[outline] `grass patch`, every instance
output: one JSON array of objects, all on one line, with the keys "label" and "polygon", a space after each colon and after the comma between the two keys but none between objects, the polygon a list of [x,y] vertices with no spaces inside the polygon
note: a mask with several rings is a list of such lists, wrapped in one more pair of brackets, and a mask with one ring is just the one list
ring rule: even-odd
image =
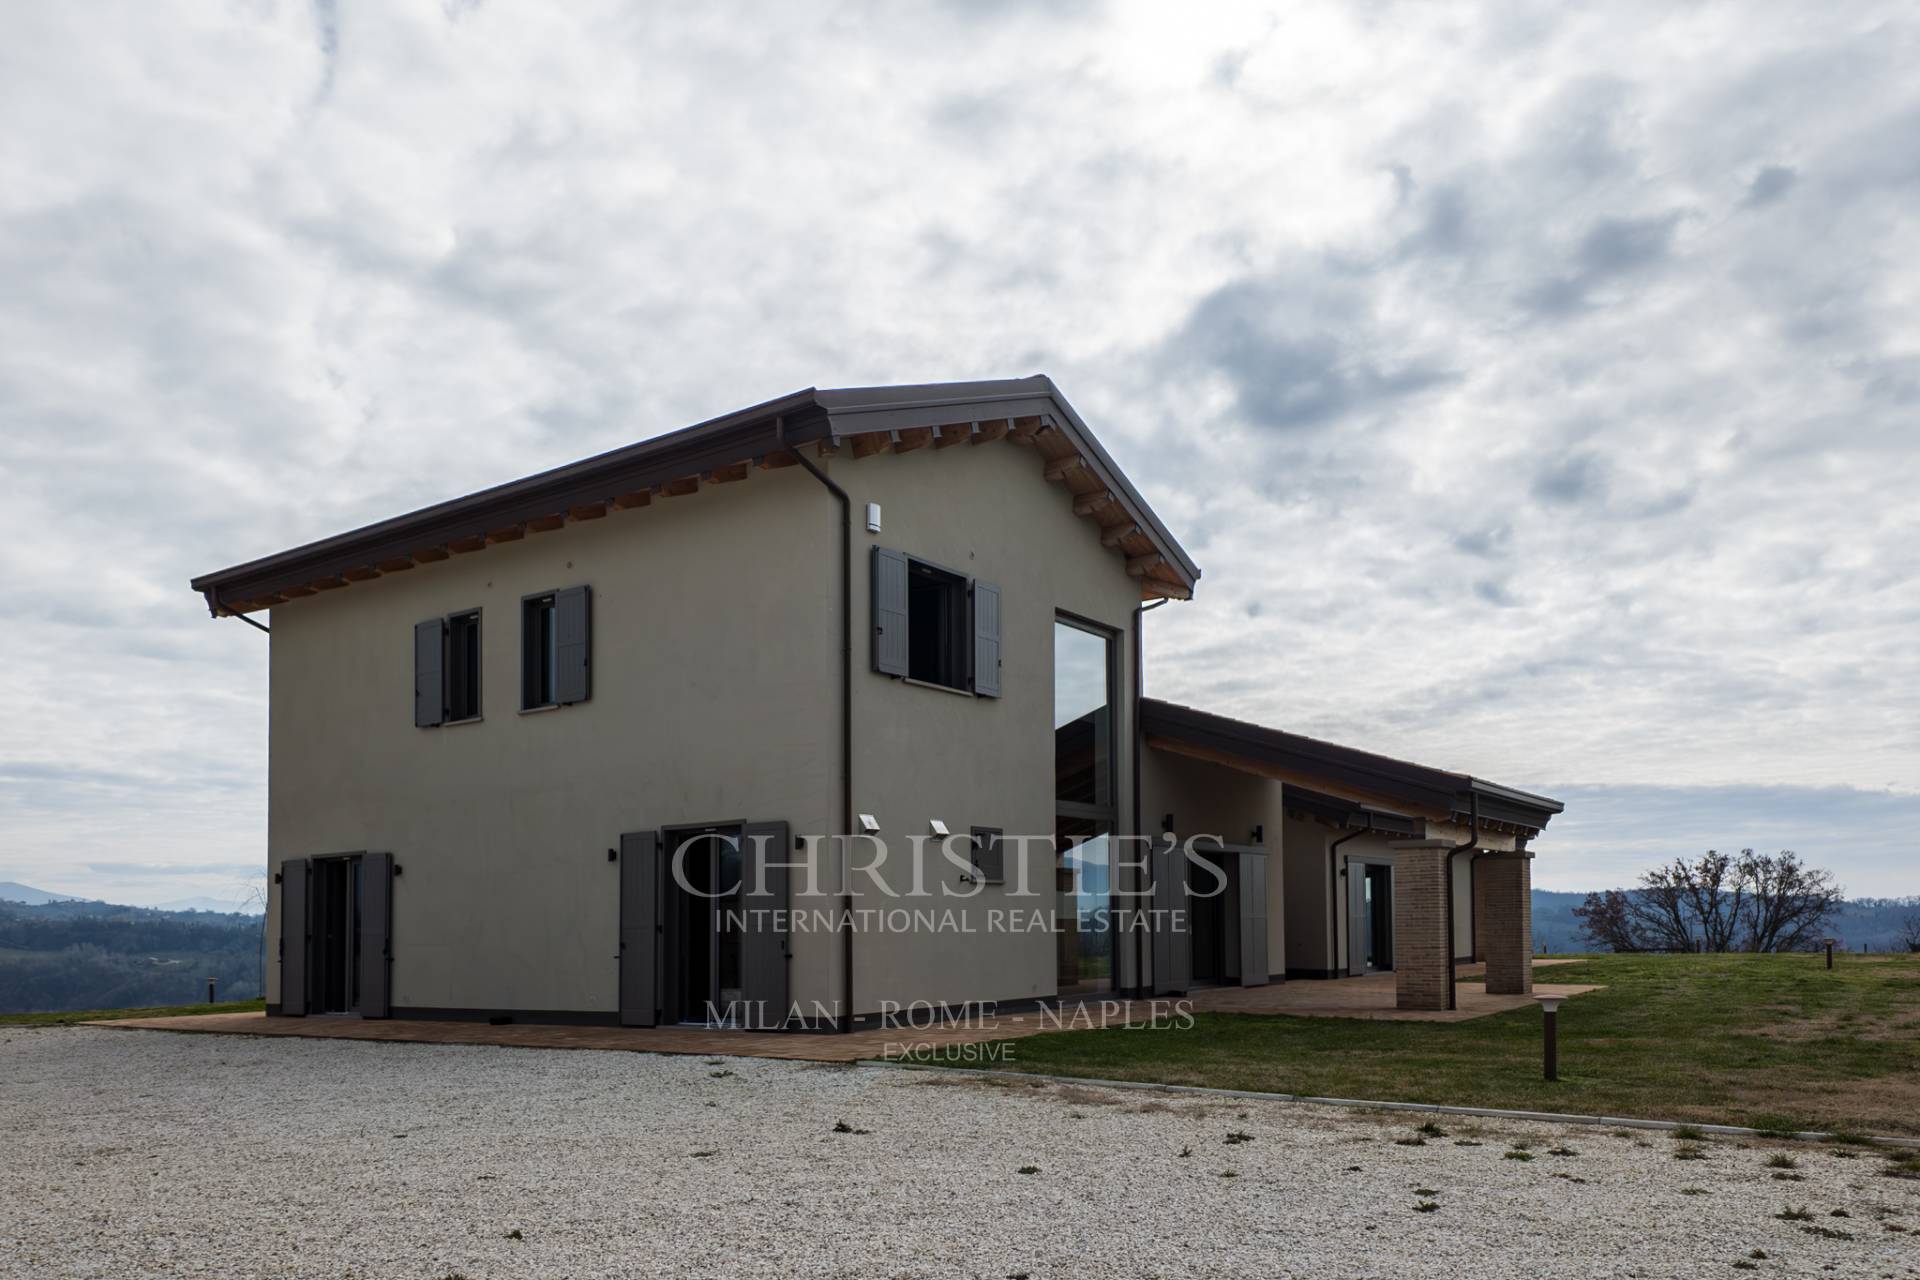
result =
[{"label": "grass patch", "polygon": [[1803,1130],[1920,1134],[1920,1038],[1896,1030],[1920,1016],[1920,956],[1837,957],[1833,972],[1812,955],[1588,956],[1550,970],[1550,981],[1604,984],[1604,989],[1571,1000],[1559,1014],[1560,1081],[1540,1079],[1540,1012],[1531,1008],[1454,1024],[1198,1013],[1189,1028],[1060,1032],[1021,1039],[1012,1066],[1030,1072],[1419,1103],[1452,1104],[1743,1125],[1780,1133]]},{"label": "grass patch", "polygon": [[139,1008],[33,1013],[0,1014],[0,1026],[58,1026],[97,1021],[254,1012],[265,1010],[265,1000],[257,1000]]}]

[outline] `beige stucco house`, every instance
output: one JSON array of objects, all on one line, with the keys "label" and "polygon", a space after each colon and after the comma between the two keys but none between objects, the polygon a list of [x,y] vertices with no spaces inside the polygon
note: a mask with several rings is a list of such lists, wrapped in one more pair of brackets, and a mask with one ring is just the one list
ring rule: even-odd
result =
[{"label": "beige stucco house", "polygon": [[269,1013],[846,1028],[903,1008],[1186,990],[1393,969],[1404,1006],[1448,1008],[1455,961],[1484,955],[1494,992],[1529,986],[1528,843],[1561,806],[1538,796],[1141,697],[1142,611],[1191,596],[1201,573],[1046,377],[1007,381],[802,392],[602,455],[195,579],[215,616],[271,617]]}]

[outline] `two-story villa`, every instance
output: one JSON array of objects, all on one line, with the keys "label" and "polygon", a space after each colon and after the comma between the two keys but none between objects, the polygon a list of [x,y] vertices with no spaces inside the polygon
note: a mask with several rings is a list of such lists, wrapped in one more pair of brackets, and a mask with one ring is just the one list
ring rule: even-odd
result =
[{"label": "two-story villa", "polygon": [[655,1023],[714,1019],[797,1028],[848,1027],[905,1004],[1002,1003],[1393,970],[1403,1007],[1449,1008],[1456,960],[1484,956],[1491,992],[1530,988],[1529,843],[1561,806],[1540,796],[1141,697],[1143,610],[1191,596],[1201,572],[1047,377],[800,393],[194,580],[215,616],[271,617],[269,1013]]}]

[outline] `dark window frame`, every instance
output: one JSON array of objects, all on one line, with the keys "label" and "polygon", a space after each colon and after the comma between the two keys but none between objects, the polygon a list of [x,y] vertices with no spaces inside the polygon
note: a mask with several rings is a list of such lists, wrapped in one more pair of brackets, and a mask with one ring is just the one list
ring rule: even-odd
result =
[{"label": "dark window frame", "polygon": [[[442,662],[444,725],[453,725],[483,720],[483,687],[484,657],[482,608],[476,607],[444,614],[442,634],[443,656]],[[463,631],[471,634],[471,654],[460,654],[458,638]],[[462,676],[466,678],[460,682],[471,687],[458,690],[462,694],[471,693],[470,706],[463,697],[456,697],[456,680]]]},{"label": "dark window frame", "polygon": [[[529,711],[556,708],[561,705],[557,699],[556,655],[558,646],[557,625],[557,601],[560,588],[523,596],[521,600],[521,711]],[[536,616],[545,619],[536,633]]]},{"label": "dark window frame", "polygon": [[[974,881],[984,884],[1003,884],[1005,880],[1005,853],[1004,832],[1002,828],[975,826],[971,828],[971,861]],[[990,863],[983,864],[982,855],[985,850],[991,850]]]},{"label": "dark window frame", "polygon": [[[972,593],[973,578],[913,554],[905,553],[908,567],[908,667],[906,679],[963,693],[973,693]],[[927,601],[934,601],[939,614],[929,619]]]}]

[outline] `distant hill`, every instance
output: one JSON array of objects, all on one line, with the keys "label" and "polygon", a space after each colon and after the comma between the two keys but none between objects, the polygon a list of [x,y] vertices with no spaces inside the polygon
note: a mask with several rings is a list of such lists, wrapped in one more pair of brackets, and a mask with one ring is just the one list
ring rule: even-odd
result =
[{"label": "distant hill", "polygon": [[20,883],[8,881],[0,881],[0,901],[8,901],[31,905],[43,905],[50,902],[71,901],[80,901],[80,899],[36,889]]},{"label": "distant hill", "polygon": [[260,995],[262,970],[262,916],[150,909],[62,898],[35,905],[0,900],[0,1013],[55,1011],[196,1003],[205,1000],[207,977],[215,977],[222,1000],[250,999]]},{"label": "distant hill", "polygon": [[[1898,935],[1905,916],[1920,910],[1920,897],[1903,898],[1862,898],[1848,902],[1837,915],[1834,933],[1845,951],[1905,951]],[[1591,950],[1593,944],[1586,940],[1572,911],[1583,903],[1587,894],[1536,890],[1532,893],[1533,925],[1536,943],[1548,952],[1574,952]]]},{"label": "distant hill", "polygon": [[251,902],[216,899],[208,897],[190,897],[156,904],[154,909],[164,911],[209,912],[221,914],[264,915],[264,906],[257,901]]}]

